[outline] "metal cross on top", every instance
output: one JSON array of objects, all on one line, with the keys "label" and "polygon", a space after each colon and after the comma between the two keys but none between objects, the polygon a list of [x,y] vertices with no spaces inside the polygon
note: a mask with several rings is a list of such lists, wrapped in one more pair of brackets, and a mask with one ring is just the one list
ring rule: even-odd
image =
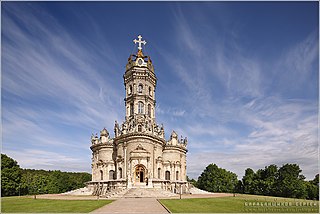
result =
[{"label": "metal cross on top", "polygon": [[138,50],[142,50],[141,44],[146,45],[146,41],[142,41],[142,39],[141,41],[142,37],[140,34],[138,37],[139,40],[134,39],[133,41],[135,44],[138,43]]}]

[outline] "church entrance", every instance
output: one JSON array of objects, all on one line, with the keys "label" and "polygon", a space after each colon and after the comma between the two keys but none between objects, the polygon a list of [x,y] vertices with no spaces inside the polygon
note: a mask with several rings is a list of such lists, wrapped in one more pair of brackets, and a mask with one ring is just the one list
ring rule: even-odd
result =
[{"label": "church entrance", "polygon": [[136,166],[135,169],[135,183],[141,183],[145,182],[146,172],[146,171],[145,167],[141,164],[140,164]]}]

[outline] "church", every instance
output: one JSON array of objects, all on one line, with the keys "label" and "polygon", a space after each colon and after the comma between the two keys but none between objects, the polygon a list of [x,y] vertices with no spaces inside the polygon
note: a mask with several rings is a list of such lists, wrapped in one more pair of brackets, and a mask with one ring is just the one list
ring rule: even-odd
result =
[{"label": "church", "polygon": [[125,97],[124,101],[125,107],[125,117],[124,122],[120,124],[116,121],[114,127],[114,137],[111,137],[109,133],[105,128],[101,130],[100,135],[92,135],[91,139],[92,161],[92,181],[88,183],[88,187],[91,188],[94,195],[104,195],[113,190],[136,188],[149,188],[166,190],[175,193],[187,191],[186,168],[187,138],[178,138],[177,132],[173,131],[168,141],[165,138],[165,134],[164,127],[157,124],[155,112],[156,106],[156,89],[157,79],[153,64],[150,57],[144,55],[142,46],[146,44],[141,35],[132,41],[138,45],[136,53],[129,56],[124,75]]}]

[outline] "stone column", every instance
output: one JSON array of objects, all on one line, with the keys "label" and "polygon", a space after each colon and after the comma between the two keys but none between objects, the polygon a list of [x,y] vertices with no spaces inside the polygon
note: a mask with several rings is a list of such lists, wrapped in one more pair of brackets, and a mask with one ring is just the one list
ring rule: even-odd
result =
[{"label": "stone column", "polygon": [[156,167],[155,158],[156,160],[155,155],[156,147],[154,144],[153,153],[153,178],[155,178],[155,169]]},{"label": "stone column", "polygon": [[152,188],[152,175],[153,177],[151,167],[153,165],[150,163],[150,159],[151,158],[147,157],[147,163],[148,177],[148,187],[151,188]]},{"label": "stone column", "polygon": [[127,175],[128,179],[127,184],[127,188],[131,188],[132,186],[132,175],[131,164],[129,160],[126,164],[128,164]]},{"label": "stone column", "polygon": [[123,148],[124,152],[123,150],[124,158],[124,160],[123,169],[124,167],[123,172],[123,178],[128,179],[127,170],[127,150],[126,143],[123,143]]}]

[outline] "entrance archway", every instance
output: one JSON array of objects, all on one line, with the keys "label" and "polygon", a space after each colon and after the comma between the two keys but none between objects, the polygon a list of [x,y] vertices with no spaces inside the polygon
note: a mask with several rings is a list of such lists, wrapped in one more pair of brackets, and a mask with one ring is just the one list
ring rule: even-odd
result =
[{"label": "entrance archway", "polygon": [[145,182],[146,173],[146,169],[144,165],[140,164],[135,167],[134,177],[135,179],[135,183],[141,183]]}]

